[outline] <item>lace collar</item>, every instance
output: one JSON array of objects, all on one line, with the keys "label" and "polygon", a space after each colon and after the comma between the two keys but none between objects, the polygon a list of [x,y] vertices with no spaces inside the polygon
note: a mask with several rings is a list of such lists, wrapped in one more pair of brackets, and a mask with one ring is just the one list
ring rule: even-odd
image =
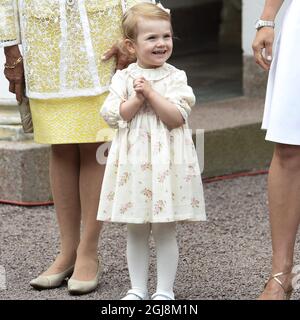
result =
[{"label": "lace collar", "polygon": [[128,66],[127,71],[128,69],[129,74],[132,78],[136,79],[142,76],[143,77],[147,80],[150,81],[157,81],[169,76],[174,68],[174,67],[166,63],[160,67],[151,69],[146,69],[141,67],[136,63],[132,63],[132,64]]}]

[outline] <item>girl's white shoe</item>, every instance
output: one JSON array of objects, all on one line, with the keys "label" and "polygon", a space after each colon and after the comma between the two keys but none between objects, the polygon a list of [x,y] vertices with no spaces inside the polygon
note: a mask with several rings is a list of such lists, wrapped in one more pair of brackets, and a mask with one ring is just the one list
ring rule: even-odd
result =
[{"label": "girl's white shoe", "polygon": [[153,300],[175,300],[175,297],[173,291],[172,293],[164,291],[158,291],[152,295],[151,298]]},{"label": "girl's white shoe", "polygon": [[74,265],[60,273],[44,276],[42,275],[30,281],[30,284],[33,288],[42,290],[43,289],[50,289],[59,287],[67,277],[68,277],[72,274],[74,269]]},{"label": "girl's white shoe", "polygon": [[146,293],[144,293],[137,289],[131,289],[127,292],[126,296],[121,299],[122,300],[148,300],[148,294]]}]

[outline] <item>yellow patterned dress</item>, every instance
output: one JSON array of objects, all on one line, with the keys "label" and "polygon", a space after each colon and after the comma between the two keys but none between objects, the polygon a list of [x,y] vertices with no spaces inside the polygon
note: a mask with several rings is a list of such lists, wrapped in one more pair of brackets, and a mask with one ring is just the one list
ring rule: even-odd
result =
[{"label": "yellow patterned dress", "polygon": [[51,99],[47,100],[35,99],[30,99],[30,105],[32,114],[34,129],[34,138],[35,142],[43,144],[58,144],[81,143],[91,143],[105,141],[110,141],[114,135],[114,131],[110,129],[110,135],[108,130],[105,130],[105,135],[101,135],[102,129],[109,127],[100,115],[99,111],[107,95],[105,92],[104,94],[97,96],[60,99]]},{"label": "yellow patterned dress", "polygon": [[125,10],[136,3],[149,1],[131,0],[0,0],[0,46],[7,46],[22,44],[25,71],[26,87],[26,94],[30,100],[34,129],[35,142],[49,144],[89,143],[112,140],[115,131],[109,127],[99,114],[102,105],[106,97],[108,89],[115,67],[114,61],[103,62],[101,58],[105,52],[121,38],[121,18]]}]

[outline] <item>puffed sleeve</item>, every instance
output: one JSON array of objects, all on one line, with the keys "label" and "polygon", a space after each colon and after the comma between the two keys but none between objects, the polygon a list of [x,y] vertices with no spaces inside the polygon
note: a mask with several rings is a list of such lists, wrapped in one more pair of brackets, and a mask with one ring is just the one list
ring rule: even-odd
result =
[{"label": "puffed sleeve", "polygon": [[126,81],[127,83],[126,75],[124,70],[122,71],[118,70],[112,78],[112,82],[109,89],[109,94],[104,103],[101,109],[100,113],[104,120],[108,123],[110,127],[117,129],[118,128],[125,128],[128,126],[128,122],[122,119],[120,112],[120,105],[127,100],[127,92]]},{"label": "puffed sleeve", "polygon": [[171,76],[166,95],[165,96],[167,99],[177,106],[177,107],[186,122],[191,112],[191,108],[195,105],[196,99],[192,89],[187,82],[187,77],[185,72],[181,70],[176,70]]},{"label": "puffed sleeve", "polygon": [[17,0],[0,0],[0,47],[12,46],[20,43],[19,21]]}]

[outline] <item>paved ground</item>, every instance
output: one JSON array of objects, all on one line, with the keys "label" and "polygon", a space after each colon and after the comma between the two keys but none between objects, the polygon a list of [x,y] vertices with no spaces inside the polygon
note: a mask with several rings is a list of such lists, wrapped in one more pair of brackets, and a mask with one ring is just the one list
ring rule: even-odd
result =
[{"label": "paved ground", "polygon": [[[207,210],[209,220],[205,223],[191,224],[178,224],[178,236],[180,248],[180,262],[175,290],[177,299],[255,299],[261,290],[264,282],[268,275],[270,263],[270,241],[267,215],[266,192],[266,175],[252,177],[247,177],[205,184],[205,191]],[[5,267],[7,275],[7,290],[0,290],[0,299],[119,299],[128,289],[129,281],[125,257],[125,226],[107,224],[103,230],[99,252],[103,261],[104,273],[97,291],[88,295],[80,297],[70,297],[65,286],[54,290],[36,291],[29,286],[29,281],[38,274],[50,263],[57,253],[58,242],[55,218],[53,207],[43,207],[27,208],[4,205],[0,205],[0,221],[1,225],[0,244],[0,265]],[[149,287],[152,293],[155,285],[154,251],[152,253]],[[296,262],[300,263],[299,256],[300,241],[299,236],[296,248]],[[293,299],[300,299],[300,294],[295,292]]]}]

